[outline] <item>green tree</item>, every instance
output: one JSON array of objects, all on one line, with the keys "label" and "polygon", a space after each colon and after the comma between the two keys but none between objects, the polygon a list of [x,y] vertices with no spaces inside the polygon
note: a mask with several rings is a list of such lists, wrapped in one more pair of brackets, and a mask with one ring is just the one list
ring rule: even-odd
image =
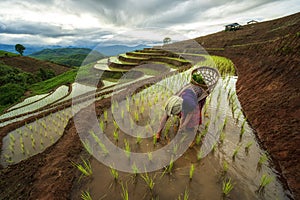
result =
[{"label": "green tree", "polygon": [[21,56],[23,56],[23,53],[26,48],[22,45],[20,44],[16,44],[15,46],[15,50],[20,53]]},{"label": "green tree", "polygon": [[171,38],[170,37],[165,37],[163,40],[163,44],[166,45],[164,44],[169,44],[171,42]]}]

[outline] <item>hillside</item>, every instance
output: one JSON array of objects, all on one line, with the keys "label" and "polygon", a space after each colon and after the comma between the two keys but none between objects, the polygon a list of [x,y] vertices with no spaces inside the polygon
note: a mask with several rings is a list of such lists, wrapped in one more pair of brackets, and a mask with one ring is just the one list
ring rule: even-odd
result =
[{"label": "hillside", "polygon": [[[33,84],[38,83],[63,74],[72,69],[67,67],[49,62],[39,60],[32,58],[11,53],[10,52],[0,51],[0,91],[1,95],[0,102],[0,113],[6,108],[10,105],[20,100],[25,94],[28,95],[28,88]],[[36,93],[36,91],[31,90],[31,92]]]},{"label": "hillside", "polygon": [[[85,48],[58,48],[56,49],[45,49],[41,51],[34,53],[28,56],[35,58],[49,61],[63,65],[70,66],[81,66],[83,61],[85,61],[84,65],[93,62],[102,58],[104,58],[104,55],[103,55],[97,51],[92,51],[91,49]],[[88,60],[85,60],[88,55],[89,55]]]},{"label": "hillside", "polygon": [[55,74],[55,75],[59,75],[71,69],[70,68],[50,62],[44,61],[29,57],[25,56],[8,56],[2,55],[4,56],[0,56],[0,63],[3,64],[16,68],[17,68],[26,72],[32,73],[36,73],[38,72],[40,68],[53,70]]},{"label": "hillside", "polygon": [[259,140],[275,161],[278,171],[281,171],[283,176],[296,199],[300,199],[300,174],[299,170],[300,166],[299,153],[300,137],[299,133],[300,127],[300,89],[299,74],[300,68],[299,64],[300,52],[300,13],[275,20],[244,26],[242,30],[227,32],[221,32],[194,39],[200,44],[207,49],[210,54],[225,56],[233,61],[236,67],[238,76],[237,89],[238,96],[248,120],[256,131]]}]

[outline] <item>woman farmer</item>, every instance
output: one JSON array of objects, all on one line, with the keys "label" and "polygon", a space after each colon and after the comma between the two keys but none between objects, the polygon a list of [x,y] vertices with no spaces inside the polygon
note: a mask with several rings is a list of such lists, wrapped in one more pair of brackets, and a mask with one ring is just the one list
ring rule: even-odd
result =
[{"label": "woman farmer", "polygon": [[191,84],[189,84],[180,91],[175,95],[169,98],[166,104],[165,109],[165,113],[161,121],[159,129],[156,135],[157,140],[159,140],[161,136],[161,133],[169,117],[173,115],[177,115],[180,117],[180,121],[179,130],[183,130],[192,131],[196,128],[202,123],[201,112],[203,106],[204,106],[206,98],[208,95],[205,90],[198,86]]}]

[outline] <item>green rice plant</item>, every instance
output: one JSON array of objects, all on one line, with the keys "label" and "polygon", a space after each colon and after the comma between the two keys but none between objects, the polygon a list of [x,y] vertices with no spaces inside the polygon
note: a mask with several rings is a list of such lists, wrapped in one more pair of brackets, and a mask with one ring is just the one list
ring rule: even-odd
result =
[{"label": "green rice plant", "polygon": [[210,124],[210,120],[208,120],[205,124],[205,130],[208,130],[208,128]]},{"label": "green rice plant", "polygon": [[92,200],[92,198],[89,192],[87,191],[83,191],[81,194],[81,199],[86,200]]},{"label": "green rice plant", "polygon": [[225,129],[228,121],[227,116],[226,115],[222,128],[223,131]]},{"label": "green rice plant", "polygon": [[195,169],[194,164],[191,164],[190,170],[189,173],[189,179],[192,180]]},{"label": "green rice plant", "polygon": [[142,174],[141,176],[142,178],[145,182],[150,190],[151,192],[153,190],[155,183],[154,181],[155,177],[153,178],[150,177],[146,171],[145,175]]},{"label": "green rice plant", "polygon": [[153,157],[152,152],[147,152],[148,160],[151,161],[152,161]]},{"label": "green rice plant", "polygon": [[136,144],[138,144],[139,145],[142,141],[142,139],[140,135],[137,135],[136,140]]},{"label": "green rice plant", "polygon": [[15,143],[16,140],[13,134],[9,134],[10,141],[13,143]]},{"label": "green rice plant", "polygon": [[127,187],[127,183],[125,188],[123,184],[121,184],[122,189],[122,193],[121,194],[123,200],[129,200],[129,195]]},{"label": "green rice plant", "polygon": [[132,168],[132,171],[136,177],[138,175],[139,171],[135,163],[134,162],[131,168]]},{"label": "green rice plant", "polygon": [[33,134],[31,134],[30,138],[31,136],[31,140],[32,148],[35,149],[35,143],[36,145],[35,140]]},{"label": "green rice plant", "polygon": [[175,156],[177,152],[179,147],[179,144],[175,144],[173,148],[173,153]]},{"label": "green rice plant", "polygon": [[197,153],[197,160],[200,161],[202,159],[203,155],[202,149],[201,151],[200,149]]},{"label": "green rice plant", "polygon": [[201,137],[205,137],[208,132],[208,128],[206,129],[204,129],[201,133]]},{"label": "green rice plant", "polygon": [[135,111],[134,114],[135,121],[138,122],[139,120],[139,115],[137,111]]},{"label": "green rice plant", "polygon": [[264,191],[266,186],[270,184],[273,180],[273,177],[269,177],[268,175],[264,174],[263,174],[261,178],[260,183],[258,190],[258,192],[262,192]]},{"label": "green rice plant", "polygon": [[266,154],[262,154],[264,155],[261,155],[258,162],[258,166],[260,166],[260,167],[264,164],[265,164],[268,159],[268,158]]},{"label": "green rice plant", "polygon": [[92,168],[89,160],[84,160],[82,157],[81,159],[83,163],[84,164],[78,164],[72,161],[71,160],[72,165],[78,169],[82,174],[81,173],[80,179],[84,174],[84,176],[88,176],[92,175],[93,171],[92,173]]},{"label": "green rice plant", "polygon": [[235,160],[236,156],[237,155],[240,148],[240,146],[237,146],[234,151],[232,157],[233,160]]},{"label": "green rice plant", "polygon": [[134,128],[134,124],[135,124],[133,120],[132,119],[131,117],[130,120],[130,127],[132,131]]},{"label": "green rice plant", "polygon": [[104,110],[103,114],[104,118],[104,121],[107,122],[108,120],[108,115],[107,110]]},{"label": "green rice plant", "polygon": [[125,139],[124,138],[125,149],[125,153],[128,158],[130,158],[131,151],[130,150],[130,146],[129,142]]},{"label": "green rice plant", "polygon": [[229,166],[227,161],[225,159],[222,166],[222,174],[225,175],[228,171]]},{"label": "green rice plant", "polygon": [[112,167],[110,165],[110,172],[113,177],[115,181],[117,181],[119,177],[118,171]]},{"label": "green rice plant", "polygon": [[212,152],[214,153],[216,151],[217,143],[218,142],[215,142],[212,147]]},{"label": "green rice plant", "polygon": [[145,110],[145,108],[143,104],[140,108],[140,113],[143,114]]},{"label": "green rice plant", "polygon": [[247,143],[245,147],[245,152],[248,153],[249,153],[249,150],[253,143],[252,141],[251,141]]},{"label": "green rice plant", "polygon": [[54,140],[53,136],[50,136],[51,145],[52,144],[54,144]]},{"label": "green rice plant", "polygon": [[44,143],[42,138],[40,138],[40,144],[43,148],[44,147]]},{"label": "green rice plant", "polygon": [[171,127],[171,125],[170,121],[167,121],[166,126],[165,124],[165,129],[163,133],[164,137],[167,138],[169,132]]},{"label": "green rice plant", "polygon": [[228,197],[229,195],[229,194],[234,187],[232,183],[231,184],[231,179],[227,179],[229,180],[224,180],[223,183],[222,189],[222,193],[224,197]]},{"label": "green rice plant", "polygon": [[116,142],[118,142],[119,138],[119,134],[117,129],[115,129],[113,133],[113,137]]},{"label": "green rice plant", "polygon": [[164,171],[161,177],[166,173],[171,174],[172,174],[172,170],[174,165],[173,156],[170,161],[168,166],[166,166]]},{"label": "green rice plant", "polygon": [[195,142],[197,146],[198,145],[199,145],[201,141],[202,137],[201,134],[197,134]]},{"label": "green rice plant", "polygon": [[220,138],[220,143],[223,144],[225,139],[225,137],[226,135],[224,131],[221,131]]},{"label": "green rice plant", "polygon": [[94,132],[95,131],[91,130],[89,132],[93,138],[97,143],[103,152],[105,157],[106,156],[110,153],[109,152],[106,147],[100,140]]},{"label": "green rice plant", "polygon": [[9,144],[11,145],[9,145],[9,150],[10,150],[13,155],[14,153],[14,145]]},{"label": "green rice plant", "polygon": [[157,139],[156,134],[153,134],[153,138],[152,136],[153,140],[153,144],[155,147],[157,143]]},{"label": "green rice plant", "polygon": [[123,121],[124,119],[124,111],[125,110],[121,109],[121,117]]},{"label": "green rice plant", "polygon": [[115,129],[118,130],[119,128],[118,123],[114,120],[113,119],[113,124]]},{"label": "green rice plant", "polygon": [[[93,151],[92,148],[89,142],[90,141],[86,139],[85,141],[82,141],[82,143],[84,147],[90,155],[91,153],[92,155]],[[53,137],[52,138],[53,140]]]},{"label": "green rice plant", "polygon": [[236,122],[238,122],[241,115],[242,115],[242,111],[240,111],[237,116]]},{"label": "green rice plant", "polygon": [[101,118],[100,121],[99,125],[102,132],[104,132],[104,127],[105,129],[104,125],[104,122]]},{"label": "green rice plant", "polygon": [[[187,188],[186,188],[184,192],[183,200],[188,200],[189,198],[189,192]],[[181,196],[179,194],[178,200],[181,200]]]}]

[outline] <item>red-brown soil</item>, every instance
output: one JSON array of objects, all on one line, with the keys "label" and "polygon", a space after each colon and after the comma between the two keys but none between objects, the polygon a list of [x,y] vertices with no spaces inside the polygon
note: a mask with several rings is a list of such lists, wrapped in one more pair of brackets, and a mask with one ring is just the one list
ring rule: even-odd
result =
[{"label": "red-brown soil", "polygon": [[[226,56],[231,59],[236,66],[239,77],[237,85],[239,99],[250,123],[254,127],[261,142],[278,164],[278,166],[292,191],[295,199],[300,199],[299,174],[299,115],[299,49],[299,24],[300,14],[277,20],[248,26],[241,30],[234,32],[223,32],[196,39],[207,48],[225,48],[221,51],[215,51],[209,53]],[[70,199],[72,186],[79,175],[77,169],[72,166],[71,161],[78,162],[80,158],[79,156],[83,149],[72,120],[70,120],[62,137],[53,145],[41,153],[19,163],[0,170],[0,199]],[[101,112],[102,108],[110,105],[110,99],[104,99],[96,103],[96,112]],[[88,108],[77,114],[86,116],[92,111]],[[90,119],[83,117],[83,123],[88,124]],[[277,24],[276,28],[272,25]]]},{"label": "red-brown soil", "polygon": [[62,74],[63,73],[71,69],[71,68],[53,63],[52,62],[44,61],[28,57],[24,56],[16,56],[12,57],[0,57],[0,62],[9,66],[11,66],[22,70],[26,72],[35,73],[37,73],[38,72],[40,68],[46,69],[50,69],[54,71],[56,75]]},{"label": "red-brown soil", "polygon": [[267,22],[244,26],[242,30],[230,32],[222,32],[195,39],[206,48],[224,48],[224,50],[213,51],[209,51],[210,54],[225,56],[232,60],[237,70],[238,79],[237,86],[237,93],[242,106],[248,120],[256,131],[259,139],[263,146],[270,154],[276,162],[277,168],[281,172],[293,194],[295,199],[300,199],[300,136],[299,132],[300,128],[300,64],[300,13],[298,13],[287,17]]}]

